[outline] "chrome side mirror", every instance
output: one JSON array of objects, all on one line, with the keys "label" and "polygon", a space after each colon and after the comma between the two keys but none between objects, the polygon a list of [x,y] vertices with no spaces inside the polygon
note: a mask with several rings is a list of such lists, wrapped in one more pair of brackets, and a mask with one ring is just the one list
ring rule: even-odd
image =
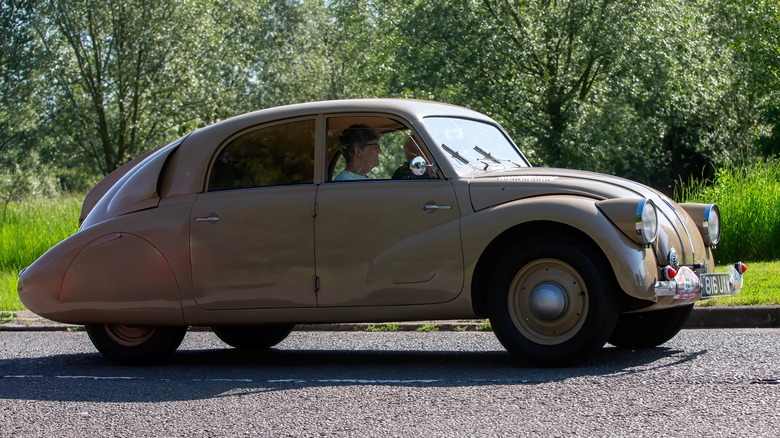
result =
[{"label": "chrome side mirror", "polygon": [[418,156],[411,160],[409,166],[410,170],[413,174],[417,176],[421,176],[425,173],[428,168],[433,168],[435,171],[435,165],[430,164],[426,161],[424,157]]}]

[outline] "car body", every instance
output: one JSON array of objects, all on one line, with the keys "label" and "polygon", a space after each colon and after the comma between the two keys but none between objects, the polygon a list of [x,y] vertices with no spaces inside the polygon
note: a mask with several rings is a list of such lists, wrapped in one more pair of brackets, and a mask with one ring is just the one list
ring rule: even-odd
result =
[{"label": "car body", "polygon": [[[714,274],[713,248],[721,236],[718,207],[708,204],[678,204],[651,188],[618,177],[573,170],[532,167],[504,130],[490,117],[462,107],[433,102],[399,99],[361,99],[298,104],[253,112],[213,124],[127,163],[96,185],[84,200],[80,229],[21,272],[18,289],[21,300],[32,312],[59,322],[85,324],[95,347],[112,360],[131,363],[161,360],[177,348],[187,326],[210,326],[227,343],[238,348],[267,348],[281,341],[297,323],[368,322],[489,318],[497,336],[510,352],[533,364],[562,365],[577,363],[608,342],[630,348],[656,346],[680,331],[695,301],[708,296],[738,293],[745,265],[736,264],[728,274]],[[333,181],[346,164],[339,136],[360,125],[378,134],[379,163],[363,181]]]}]

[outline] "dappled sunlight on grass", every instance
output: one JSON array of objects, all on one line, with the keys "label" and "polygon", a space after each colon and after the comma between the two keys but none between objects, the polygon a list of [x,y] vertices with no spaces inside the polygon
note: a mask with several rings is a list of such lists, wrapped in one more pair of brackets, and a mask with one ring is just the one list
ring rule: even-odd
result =
[{"label": "dappled sunlight on grass", "polygon": [[23,308],[17,294],[18,271],[31,263],[50,248],[76,231],[78,227],[78,219],[83,195],[64,195],[53,198],[42,198],[29,200],[21,203],[10,203],[0,219],[0,310],[18,310]]}]

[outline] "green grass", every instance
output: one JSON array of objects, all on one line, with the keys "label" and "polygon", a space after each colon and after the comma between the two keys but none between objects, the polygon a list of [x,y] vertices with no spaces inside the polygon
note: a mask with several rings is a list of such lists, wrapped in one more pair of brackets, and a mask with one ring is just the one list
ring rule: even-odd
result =
[{"label": "green grass", "polygon": [[717,266],[738,261],[763,261],[780,260],[780,161],[758,162],[750,167],[725,168],[718,171],[713,181],[687,184],[674,196],[681,202],[715,203],[719,207],[722,218],[722,237],[714,252]]},{"label": "green grass", "polygon": [[492,330],[492,326],[489,320],[485,319],[480,322],[477,327],[476,330],[481,331],[490,331]]},{"label": "green grass", "polygon": [[417,332],[426,332],[439,331],[439,329],[435,323],[425,323],[416,329]]},{"label": "green grass", "polygon": [[82,196],[72,195],[65,195],[48,199],[35,199],[20,203],[9,203],[4,212],[0,211],[0,310],[20,310],[24,308],[17,295],[18,271],[30,264],[42,254],[57,243],[75,232],[77,228]]},{"label": "green grass", "polygon": [[0,309],[12,311],[20,310],[24,309],[24,307],[19,299],[17,292],[18,272],[11,270],[2,270],[0,273]]},{"label": "green grass", "polygon": [[15,312],[11,311],[0,311],[0,324],[3,324],[9,322],[14,319],[16,315]]},{"label": "green grass", "polygon": [[387,323],[383,325],[378,325],[370,324],[366,326],[364,330],[370,332],[396,332],[401,330],[400,324],[392,323]]},{"label": "green grass", "polygon": [[[780,270],[780,261],[774,261],[772,262],[753,262],[747,263],[748,269],[743,278],[743,287],[739,294],[732,296],[703,300],[696,304],[700,306],[733,306],[754,305],[759,306],[780,305],[780,282],[777,275]],[[719,272],[726,272],[726,267],[715,269]]]}]

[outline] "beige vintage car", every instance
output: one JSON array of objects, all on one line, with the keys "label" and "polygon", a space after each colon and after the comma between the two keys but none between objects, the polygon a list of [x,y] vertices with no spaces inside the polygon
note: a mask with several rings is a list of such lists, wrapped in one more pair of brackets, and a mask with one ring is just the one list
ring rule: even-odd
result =
[{"label": "beige vintage car", "polygon": [[263,110],[232,118],[196,131],[123,166],[94,187],[85,199],[79,231],[47,252],[21,273],[17,291],[29,310],[55,321],[84,324],[95,347],[110,360],[125,363],[159,362],[176,350],[189,326],[209,326],[226,343],[236,348],[270,348],[283,340],[297,323],[371,322],[489,318],[495,334],[508,351],[529,364],[558,366],[578,363],[607,343],[626,348],[653,347],[671,339],[683,326],[697,299],[735,293],[741,288],[744,265],[737,263],[728,273],[714,274],[713,249],[720,237],[720,217],[716,205],[676,203],[649,187],[617,177],[580,171],[532,167],[507,134],[492,118],[464,108],[440,103],[397,99],[371,99],[307,103]]}]

